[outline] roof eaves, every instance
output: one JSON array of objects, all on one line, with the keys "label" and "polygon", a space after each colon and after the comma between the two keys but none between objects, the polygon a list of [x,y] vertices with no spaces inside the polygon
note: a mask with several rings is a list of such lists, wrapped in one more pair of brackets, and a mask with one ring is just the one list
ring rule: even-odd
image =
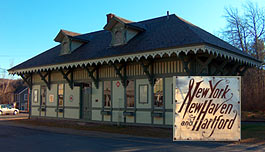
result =
[{"label": "roof eaves", "polygon": [[124,54],[116,56],[109,56],[98,58],[68,62],[57,64],[49,65],[34,67],[23,69],[19,69],[11,71],[9,71],[9,73],[14,74],[19,74],[35,72],[39,71],[56,70],[66,67],[72,67],[70,68],[86,65],[84,66],[96,64],[100,64],[112,62],[119,62],[122,60],[126,61],[129,60],[139,59],[143,57],[147,58],[148,57],[154,57],[158,55],[162,57],[166,54],[170,56],[173,54],[179,55],[182,51],[186,54],[187,54],[191,51],[197,54],[198,51],[201,50],[204,52],[208,52],[210,54],[214,54],[225,58],[229,58],[234,61],[239,62],[243,64],[247,64],[251,66],[255,66],[259,67],[262,63],[260,61],[254,60],[251,58],[247,58],[246,60],[246,57],[233,52],[227,51],[223,51],[223,49],[204,44],[198,44],[194,46],[185,46],[174,48],[168,48],[153,50],[145,51],[143,52]]},{"label": "roof eaves", "polygon": [[247,58],[251,60],[253,60],[260,63],[260,64],[263,62],[250,55],[244,52],[242,52],[242,54],[231,51],[225,48],[220,47],[209,43],[204,43],[204,44],[209,46],[212,47],[219,49],[221,49],[223,51],[231,53],[236,55],[241,56],[245,58]]}]

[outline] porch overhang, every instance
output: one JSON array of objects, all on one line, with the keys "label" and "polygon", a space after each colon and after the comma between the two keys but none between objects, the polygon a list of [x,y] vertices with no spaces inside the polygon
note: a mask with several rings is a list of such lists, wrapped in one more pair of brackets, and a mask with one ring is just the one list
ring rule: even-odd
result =
[{"label": "porch overhang", "polygon": [[217,57],[221,57],[225,59],[226,60],[232,61],[252,67],[260,67],[262,63],[262,62],[254,58],[243,55],[237,53],[233,53],[230,51],[205,44],[201,45],[192,46],[168,49],[152,50],[139,53],[122,55],[118,56],[112,56],[81,61],[66,63],[52,65],[48,65],[28,68],[24,69],[20,69],[8,70],[9,74],[18,74],[18,75],[22,74],[33,73],[37,72],[50,71],[64,69],[79,67],[89,66],[102,64],[106,64],[118,62],[119,64],[122,60],[124,62],[136,60],[151,58],[153,59],[158,56],[162,58],[162,57],[166,55],[169,57],[174,56],[172,55],[178,56],[183,53],[187,55],[190,53],[195,54],[202,53],[206,53],[210,55],[213,55]]}]

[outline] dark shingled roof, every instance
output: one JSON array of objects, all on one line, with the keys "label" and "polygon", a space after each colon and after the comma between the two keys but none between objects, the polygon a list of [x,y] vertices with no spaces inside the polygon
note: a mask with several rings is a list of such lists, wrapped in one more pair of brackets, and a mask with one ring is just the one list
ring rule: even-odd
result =
[{"label": "dark shingled roof", "polygon": [[59,56],[61,47],[62,46],[58,45],[28,60],[10,69],[11,70],[15,70],[48,65],[52,65],[92,59],[101,58],[120,55],[131,54],[147,51],[158,49],[163,49],[176,47],[180,47],[203,44],[207,44],[216,47],[221,48],[225,50],[245,57],[260,62],[254,58],[213,35],[194,25],[173,14],[168,17],[166,16],[138,22],[127,23],[140,28],[145,29],[145,30],[132,39],[125,45],[112,47],[110,46],[111,40],[111,33],[105,30],[84,34],[76,36],[77,38],[86,39],[90,42],[83,45],[79,48],[74,51],[70,54]]}]

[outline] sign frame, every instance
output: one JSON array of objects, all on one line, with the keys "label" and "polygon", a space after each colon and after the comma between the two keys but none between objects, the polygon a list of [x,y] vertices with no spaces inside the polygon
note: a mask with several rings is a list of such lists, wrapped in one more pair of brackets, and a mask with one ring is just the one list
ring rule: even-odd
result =
[{"label": "sign frame", "polygon": [[[173,131],[173,141],[240,141],[241,139],[241,77],[239,76],[174,76],[173,79]],[[179,113],[181,105],[183,104],[184,100],[186,94],[182,93],[182,100],[177,101],[176,97],[177,98],[180,98],[176,96],[177,88],[175,87],[180,87],[176,85],[178,77],[179,78],[184,78],[182,79],[192,80],[190,79],[195,78],[202,79],[207,78],[209,81],[211,77],[212,80],[221,79],[229,79],[233,80],[233,82],[237,80],[238,90],[233,90],[233,92],[237,92],[238,96],[234,97],[238,100],[237,105],[235,101],[233,104],[237,106],[233,109],[234,111],[237,107],[237,111],[234,118],[235,123],[235,127],[233,123],[232,125],[233,129],[236,130],[236,138],[234,135],[233,137],[235,138],[228,138],[232,136],[233,135],[225,137],[221,137],[214,135],[212,138],[211,136],[206,138],[207,137],[201,136],[198,137],[198,132],[197,134],[191,131],[194,127],[191,125],[193,127],[191,130],[190,128],[190,138],[184,138],[182,137],[187,137],[189,134],[188,129],[181,130],[181,123],[179,123],[180,117],[184,120],[185,115],[179,116],[182,114],[180,113]],[[188,91],[189,89],[189,82],[185,82],[184,84],[186,91],[188,87]],[[194,121],[195,119],[191,120],[192,124],[196,125],[196,121]],[[184,103],[183,107],[187,106],[187,102],[186,105]],[[199,118],[195,120],[197,120],[201,117],[199,116],[196,117]],[[185,130],[188,132],[188,133],[185,133]],[[215,134],[220,134],[220,132],[219,132]],[[201,133],[202,136],[204,134],[202,133]],[[185,110],[181,110],[181,112],[183,111]],[[202,129],[200,130],[203,132]],[[193,83],[196,84],[196,82]],[[202,121],[204,120],[203,118]]]}]

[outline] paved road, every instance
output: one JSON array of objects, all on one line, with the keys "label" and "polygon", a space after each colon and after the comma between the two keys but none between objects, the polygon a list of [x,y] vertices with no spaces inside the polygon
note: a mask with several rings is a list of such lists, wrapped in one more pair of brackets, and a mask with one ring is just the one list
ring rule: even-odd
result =
[{"label": "paved road", "polygon": [[76,131],[69,129],[60,129],[40,127],[26,126],[19,126],[11,122],[5,121],[0,121],[0,152],[4,151],[9,152],[18,151],[22,152],[24,151],[31,152],[29,151],[40,152],[61,152],[59,151],[70,152],[103,151],[159,151],[157,152],[166,151],[194,151],[198,152],[207,151],[265,151],[265,144],[253,145],[247,145],[243,144],[239,145],[235,145],[226,143],[210,142],[172,142],[171,140],[167,139],[146,138],[104,133],[100,133],[84,131]]}]

